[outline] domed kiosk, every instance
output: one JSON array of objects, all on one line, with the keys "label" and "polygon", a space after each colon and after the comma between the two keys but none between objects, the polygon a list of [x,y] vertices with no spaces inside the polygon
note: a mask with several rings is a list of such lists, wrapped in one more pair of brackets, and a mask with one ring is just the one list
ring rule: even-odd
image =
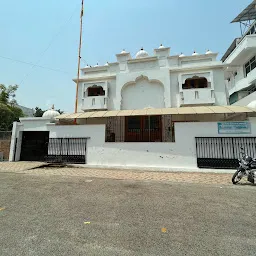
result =
[{"label": "domed kiosk", "polygon": [[54,105],[52,105],[51,109],[48,110],[44,112],[43,116],[42,117],[44,118],[51,119],[52,122],[54,122],[56,117],[60,115],[60,113],[54,109]]}]

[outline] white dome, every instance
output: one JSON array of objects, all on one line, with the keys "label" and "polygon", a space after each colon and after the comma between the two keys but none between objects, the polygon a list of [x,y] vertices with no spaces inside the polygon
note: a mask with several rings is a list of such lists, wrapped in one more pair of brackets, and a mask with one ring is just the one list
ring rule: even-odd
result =
[{"label": "white dome", "polygon": [[142,47],[141,50],[136,54],[136,58],[142,58],[149,57],[149,55]]},{"label": "white dome", "polygon": [[182,53],[178,56],[180,57],[184,57],[186,56]]},{"label": "white dome", "polygon": [[109,66],[109,65],[108,61],[104,66]]},{"label": "white dome", "polygon": [[213,52],[209,50],[207,50],[206,54],[212,54]]},{"label": "white dome", "polygon": [[89,68],[91,67],[87,64],[85,68]]},{"label": "white dome", "polygon": [[256,109],[256,100],[255,100],[251,102],[247,105],[247,107]]},{"label": "white dome", "polygon": [[199,55],[200,54],[194,51],[192,55],[193,56]]},{"label": "white dome", "polygon": [[46,118],[53,119],[61,114],[57,111],[55,110],[54,109],[54,104],[51,109],[44,112],[43,116],[42,117]]},{"label": "white dome", "polygon": [[124,48],[121,52],[121,54],[126,54],[127,53]]},{"label": "white dome", "polygon": [[98,63],[93,67],[98,67],[99,66]]},{"label": "white dome", "polygon": [[165,47],[161,44],[159,47],[159,49],[164,49]]}]

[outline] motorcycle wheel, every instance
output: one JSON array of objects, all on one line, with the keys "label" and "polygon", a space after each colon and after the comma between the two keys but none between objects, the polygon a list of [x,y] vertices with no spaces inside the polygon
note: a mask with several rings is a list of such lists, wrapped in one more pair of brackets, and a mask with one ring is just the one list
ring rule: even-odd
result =
[{"label": "motorcycle wheel", "polygon": [[244,175],[243,175],[241,170],[239,168],[234,174],[232,178],[232,182],[233,184],[237,184],[242,179]]}]

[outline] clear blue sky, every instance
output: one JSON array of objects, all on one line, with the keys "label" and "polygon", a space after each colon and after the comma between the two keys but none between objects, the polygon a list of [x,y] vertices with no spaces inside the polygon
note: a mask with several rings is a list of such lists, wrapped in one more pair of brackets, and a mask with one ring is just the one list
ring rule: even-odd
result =
[{"label": "clear blue sky", "polygon": [[[215,52],[219,52],[219,59],[234,38],[240,35],[239,24],[230,24],[231,20],[251,2],[251,0],[153,0],[85,0],[83,43],[82,57],[84,61],[82,65],[89,63],[89,65],[102,64],[115,61],[115,54],[120,52],[124,48],[133,55],[138,51],[141,46],[150,53],[162,43],[166,46],[170,46],[172,55],[182,52],[188,55],[192,53],[195,48],[198,53],[204,53],[208,48]],[[18,84],[17,101],[22,105],[33,108],[37,106],[45,109],[54,103],[56,107],[69,112],[74,111],[75,91],[75,83],[71,80],[76,76],[77,62],[77,51],[79,32],[80,0],[22,0],[2,1],[0,11],[1,36],[0,47],[0,56],[32,63],[63,71],[58,72],[37,67],[32,68],[28,65],[0,58],[0,64],[1,70],[0,83],[7,84]]]}]

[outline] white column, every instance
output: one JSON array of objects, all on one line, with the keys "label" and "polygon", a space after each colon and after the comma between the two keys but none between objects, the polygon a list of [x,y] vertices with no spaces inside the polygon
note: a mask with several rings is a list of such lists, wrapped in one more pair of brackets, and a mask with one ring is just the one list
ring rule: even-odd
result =
[{"label": "white column", "polygon": [[16,147],[15,148],[16,140],[17,126],[17,122],[15,122],[14,121],[12,130],[11,143],[10,147],[9,160],[11,162],[16,160],[14,159]]}]

